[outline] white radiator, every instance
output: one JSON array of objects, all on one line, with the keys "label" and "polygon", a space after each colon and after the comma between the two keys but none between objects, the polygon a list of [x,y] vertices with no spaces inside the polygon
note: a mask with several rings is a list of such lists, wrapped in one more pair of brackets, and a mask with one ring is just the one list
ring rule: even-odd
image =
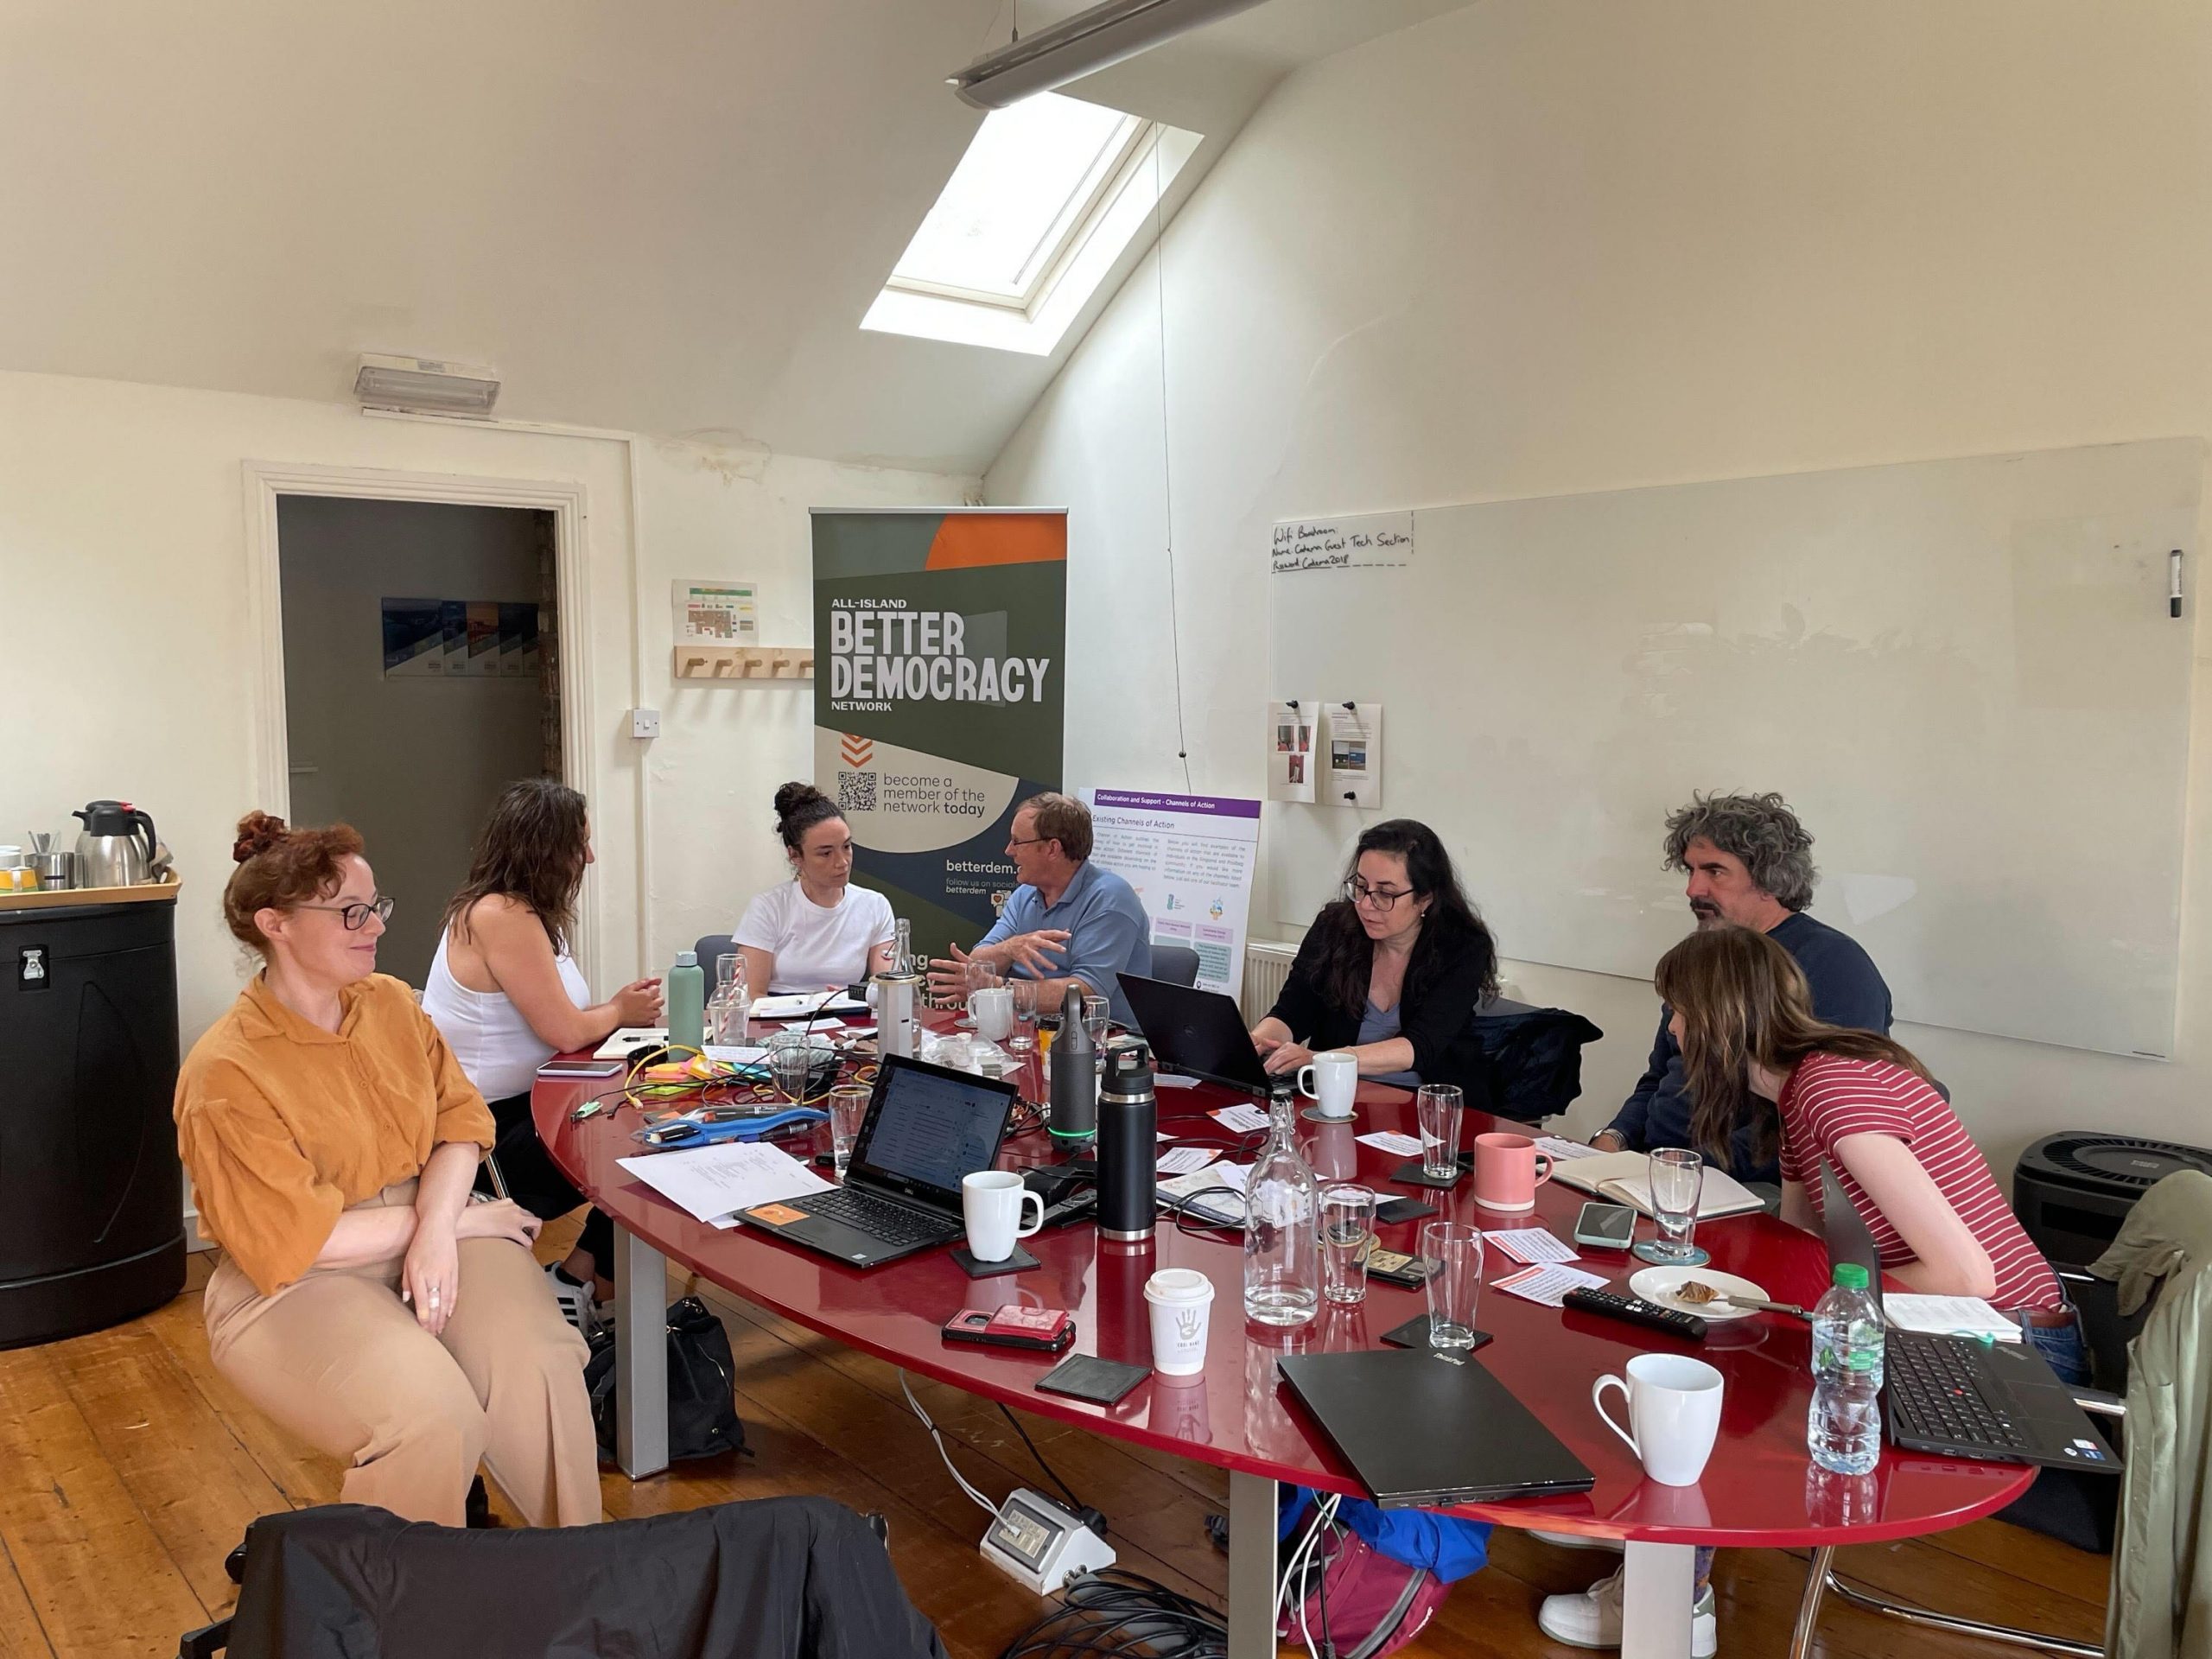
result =
[{"label": "white radiator", "polygon": [[1247,940],[1239,1007],[1249,1027],[1268,1014],[1280,994],[1297,951],[1297,944]]}]

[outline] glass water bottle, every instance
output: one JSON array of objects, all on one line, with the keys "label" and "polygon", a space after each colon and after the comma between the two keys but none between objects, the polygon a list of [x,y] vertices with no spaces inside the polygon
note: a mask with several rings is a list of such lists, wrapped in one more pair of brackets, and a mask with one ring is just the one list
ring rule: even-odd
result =
[{"label": "glass water bottle", "polygon": [[1278,1079],[1271,1096],[1269,1135],[1247,1182],[1243,1281],[1245,1313],[1251,1320],[1272,1326],[1297,1326],[1313,1320],[1319,1306],[1319,1183],[1297,1147],[1294,1132],[1296,1096],[1287,1079]]}]

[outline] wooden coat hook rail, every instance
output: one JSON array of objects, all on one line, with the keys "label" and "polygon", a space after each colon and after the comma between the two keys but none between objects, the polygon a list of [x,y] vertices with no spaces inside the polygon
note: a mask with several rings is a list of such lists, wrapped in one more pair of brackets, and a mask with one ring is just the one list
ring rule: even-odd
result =
[{"label": "wooden coat hook rail", "polygon": [[711,681],[734,683],[810,681],[814,676],[814,652],[811,647],[730,646],[686,643],[673,647],[673,675],[677,680]]}]

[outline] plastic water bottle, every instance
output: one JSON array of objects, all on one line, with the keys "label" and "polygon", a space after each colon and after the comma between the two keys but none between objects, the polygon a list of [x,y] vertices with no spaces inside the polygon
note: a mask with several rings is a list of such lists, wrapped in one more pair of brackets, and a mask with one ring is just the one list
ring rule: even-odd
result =
[{"label": "plastic water bottle", "polygon": [[696,1050],[704,1046],[704,976],[693,950],[679,951],[665,979],[664,988],[671,1045]]},{"label": "plastic water bottle", "polygon": [[1811,1345],[1815,1388],[1808,1415],[1808,1435],[1809,1455],[1821,1467],[1844,1475],[1863,1475],[1873,1470],[1879,1459],[1881,1426],[1878,1397],[1884,1377],[1884,1327],[1880,1312],[1870,1292],[1868,1270],[1858,1263],[1841,1263],[1834,1269],[1834,1284],[1814,1309]]},{"label": "plastic water bottle", "polygon": [[1277,1327],[1302,1325],[1314,1319],[1321,1300],[1319,1231],[1319,1189],[1316,1178],[1298,1149],[1294,1130],[1296,1097],[1284,1079],[1277,1082],[1270,1103],[1269,1138],[1247,1178],[1243,1274],[1244,1307],[1247,1317],[1256,1323]]}]

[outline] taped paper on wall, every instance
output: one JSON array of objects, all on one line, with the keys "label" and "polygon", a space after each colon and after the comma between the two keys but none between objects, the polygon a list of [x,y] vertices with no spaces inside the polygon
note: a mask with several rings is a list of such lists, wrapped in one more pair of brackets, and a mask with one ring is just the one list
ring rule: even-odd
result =
[{"label": "taped paper on wall", "polygon": [[1319,712],[1317,699],[1307,697],[1270,702],[1268,710],[1268,799],[1310,803],[1315,799],[1315,733]]},{"label": "taped paper on wall", "polygon": [[1380,703],[1344,701],[1327,705],[1325,758],[1328,770],[1325,792],[1321,798],[1331,804],[1374,808],[1382,805],[1382,707]]}]

